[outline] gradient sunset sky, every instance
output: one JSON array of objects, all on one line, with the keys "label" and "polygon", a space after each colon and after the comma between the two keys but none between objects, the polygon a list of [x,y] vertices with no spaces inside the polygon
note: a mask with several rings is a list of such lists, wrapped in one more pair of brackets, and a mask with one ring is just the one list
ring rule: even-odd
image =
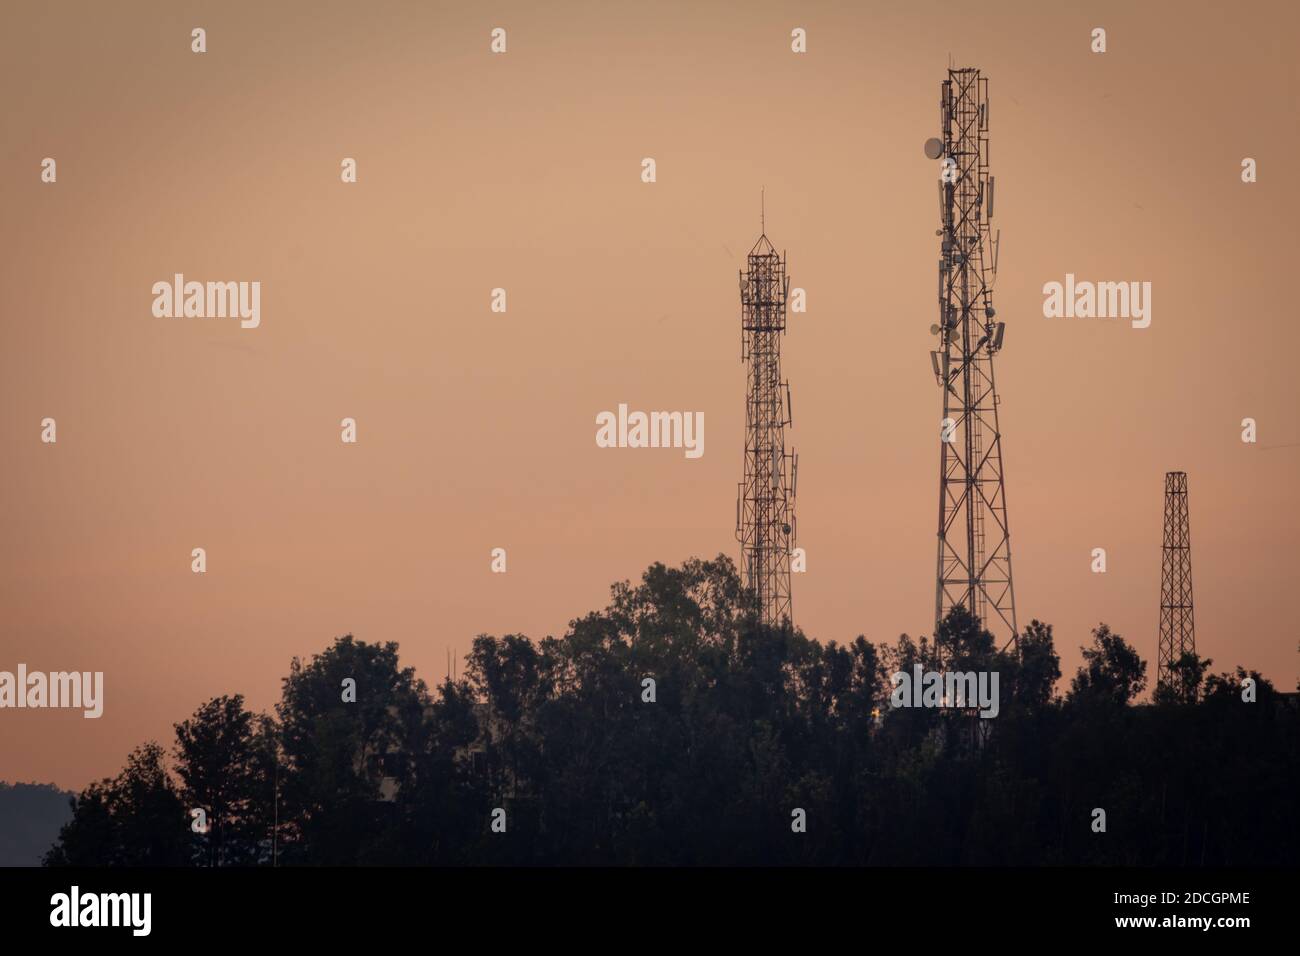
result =
[{"label": "gradient sunset sky", "polygon": [[[1244,664],[1292,691],[1297,681],[1297,487],[1300,482],[1295,284],[1298,130],[1295,4],[697,3],[237,3],[25,4],[7,11],[0,35],[0,191],[5,254],[0,259],[0,669],[105,671],[105,716],[88,721],[77,711],[0,711],[0,779],[50,781],[73,789],[117,770],[134,744],[162,740],[207,697],[237,692],[270,709],[293,655],[310,656],[339,635],[400,643],[404,660],[432,685],[478,633],[556,634],[650,564],[739,552],[733,535],[745,416],[737,273],[759,232],[759,189],[766,188],[767,231],[809,299],[783,342],[800,464],[798,528],[809,571],[794,578],[795,623],[824,643],[932,630],[941,395],[930,369],[938,247],[937,165],[921,149],[938,131],[938,88],[949,64],[979,66],[990,79],[991,163],[1003,246],[994,302],[1009,328],[997,366],[1018,617],[1051,622],[1067,679],[1099,621],[1126,636],[1155,669],[1164,472],[1189,473],[1198,650],[1221,670]],[[1152,282],[1152,324],[1043,318],[1043,285],[1070,273],[1083,280]],[[261,324],[153,317],[151,286],[178,273],[199,281],[261,281]],[[598,449],[594,416],[618,408],[703,411],[706,451]],[[507,548],[509,573],[490,573],[492,548]],[[1107,548],[1108,574],[1090,573],[1092,548]],[[507,29],[508,53],[489,53],[489,32]],[[489,311],[492,288],[508,289],[508,313]],[[358,444],[340,442],[342,418],[358,420]],[[357,159],[358,183],[340,183],[342,158]],[[57,445],[39,441],[44,417],[57,419]],[[57,159],[58,183],[41,183],[42,158]],[[190,573],[192,548],[206,548],[208,572]],[[1258,444],[1240,441],[1244,417],[1258,420]],[[190,52],[193,27],[206,28],[208,53]],[[1107,53],[1090,52],[1092,28],[1107,29]],[[641,183],[641,158],[657,160],[657,183]],[[1258,161],[1258,183],[1241,182],[1242,158]],[[807,30],[808,53],[790,52],[793,28]]]}]

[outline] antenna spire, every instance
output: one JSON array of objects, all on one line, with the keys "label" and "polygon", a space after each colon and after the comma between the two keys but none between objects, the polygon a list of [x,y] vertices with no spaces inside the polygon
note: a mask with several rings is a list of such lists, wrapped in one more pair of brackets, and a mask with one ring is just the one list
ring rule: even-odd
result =
[{"label": "antenna spire", "polygon": [[761,233],[765,235],[765,186],[761,186],[760,196],[761,212],[760,220],[761,224]]}]

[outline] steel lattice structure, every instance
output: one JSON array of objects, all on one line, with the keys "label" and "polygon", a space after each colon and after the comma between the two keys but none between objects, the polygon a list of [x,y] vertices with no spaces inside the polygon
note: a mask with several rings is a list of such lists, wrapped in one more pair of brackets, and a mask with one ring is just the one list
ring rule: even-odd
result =
[{"label": "steel lattice structure", "polygon": [[775,626],[792,617],[791,580],[791,552],[795,539],[794,501],[797,478],[797,456],[786,451],[784,429],[792,423],[789,385],[781,378],[780,345],[786,326],[789,285],[784,256],[777,253],[764,232],[747,255],[747,270],[740,273],[742,316],[742,360],[747,363],[746,428],[743,483],[739,486],[736,535],[742,546],[742,583],[756,595],[762,623]]},{"label": "steel lattice structure", "polygon": [[994,180],[988,173],[988,85],[977,68],[948,69],[948,79],[941,84],[941,136],[926,143],[927,157],[942,160],[940,181],[941,253],[938,268],[939,323],[932,328],[941,343],[931,356],[934,373],[943,391],[939,500],[936,623],[954,606],[961,605],[976,614],[1003,647],[1015,641],[1017,631],[997,395],[994,378],[994,357],[1002,347],[1005,323],[994,321],[991,290],[997,267],[997,241],[990,236]]},{"label": "steel lattice structure", "polygon": [[1158,674],[1158,683],[1176,686],[1172,667],[1186,652],[1195,653],[1195,644],[1187,477],[1185,472],[1167,472],[1165,478],[1164,517]]}]

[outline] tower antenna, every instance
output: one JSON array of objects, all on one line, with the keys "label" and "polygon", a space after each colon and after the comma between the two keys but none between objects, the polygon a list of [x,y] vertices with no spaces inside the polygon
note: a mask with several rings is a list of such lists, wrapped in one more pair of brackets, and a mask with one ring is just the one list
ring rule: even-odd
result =
[{"label": "tower antenna", "polygon": [[1158,685],[1165,685],[1173,689],[1181,689],[1176,666],[1185,653],[1195,654],[1195,637],[1190,548],[1190,525],[1187,476],[1185,472],[1167,472],[1165,478],[1164,515],[1158,662]]},{"label": "tower antenna", "polygon": [[990,241],[992,182],[988,168],[988,81],[977,68],[950,68],[941,86],[941,135],[924,144],[927,158],[943,160],[939,185],[941,253],[938,265],[939,323],[930,328],[939,338],[939,348],[930,354],[932,367],[943,392],[935,627],[954,606],[966,606],[1004,648],[1014,642],[1018,633],[1012,580],[1010,541],[993,359],[1002,347],[1006,323],[994,321],[991,288],[992,247]]},{"label": "tower antenna", "polygon": [[742,314],[742,361],[747,362],[747,385],[744,478],[738,489],[736,534],[741,546],[742,584],[755,595],[763,625],[778,626],[791,619],[791,549],[795,540],[794,502],[797,484],[797,456],[785,447],[785,428],[792,423],[789,385],[781,379],[780,345],[786,326],[789,285],[784,254],[779,254],[765,235],[765,194],[760,207],[764,232],[747,255],[747,269],[740,274]]}]

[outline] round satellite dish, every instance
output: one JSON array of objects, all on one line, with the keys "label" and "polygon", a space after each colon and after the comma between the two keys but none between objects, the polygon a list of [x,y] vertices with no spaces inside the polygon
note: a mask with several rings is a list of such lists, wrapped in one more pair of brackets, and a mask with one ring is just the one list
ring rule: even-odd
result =
[{"label": "round satellite dish", "polygon": [[932,324],[930,327],[930,332],[937,335],[940,331],[940,326],[936,324]]},{"label": "round satellite dish", "polygon": [[937,138],[929,138],[924,145],[924,151],[927,158],[932,159],[938,159],[943,153],[943,142]]}]

